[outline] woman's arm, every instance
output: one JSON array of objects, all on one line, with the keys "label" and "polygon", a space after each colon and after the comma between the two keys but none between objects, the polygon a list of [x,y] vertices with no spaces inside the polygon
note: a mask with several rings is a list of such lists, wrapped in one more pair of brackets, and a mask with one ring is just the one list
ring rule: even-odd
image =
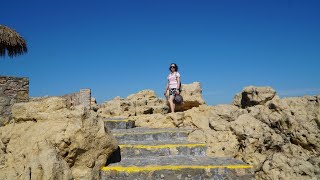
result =
[{"label": "woman's arm", "polygon": [[168,88],[169,88],[169,80],[168,80],[165,91],[164,92],[164,96],[166,96]]}]

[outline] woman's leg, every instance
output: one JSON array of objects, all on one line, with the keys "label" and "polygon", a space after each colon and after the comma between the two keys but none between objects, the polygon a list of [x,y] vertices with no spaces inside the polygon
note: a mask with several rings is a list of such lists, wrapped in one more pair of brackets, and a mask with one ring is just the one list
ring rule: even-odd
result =
[{"label": "woman's leg", "polygon": [[175,110],[175,105],[173,101],[174,99],[174,95],[170,95],[169,97],[169,101],[168,99],[170,106],[171,112],[173,112],[174,114]]}]

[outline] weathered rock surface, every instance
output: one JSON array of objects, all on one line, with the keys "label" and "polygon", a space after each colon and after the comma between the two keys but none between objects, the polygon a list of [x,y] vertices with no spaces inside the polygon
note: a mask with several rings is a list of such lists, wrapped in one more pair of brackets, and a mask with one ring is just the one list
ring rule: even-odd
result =
[{"label": "weathered rock surface", "polygon": [[[100,105],[100,107],[98,110],[98,115],[101,117],[108,118],[112,117],[116,118],[125,117],[154,114],[167,114],[169,111],[169,107],[167,103],[166,99],[158,98],[156,94],[153,90],[144,90],[134,94],[132,94],[125,98],[117,97],[110,101],[108,101]],[[184,100],[182,104],[176,106],[176,111],[184,111],[200,105],[205,104],[205,102],[202,97],[202,93],[201,86],[199,82],[195,82],[191,84],[182,84],[182,90],[181,94]]]},{"label": "weathered rock surface", "polygon": [[128,119],[136,120],[136,126],[159,128],[174,127],[201,128],[190,134],[189,140],[196,142],[206,142],[208,147],[207,151],[207,155],[218,157],[234,157],[244,161],[254,166],[256,173],[256,179],[320,179],[320,173],[320,96],[309,96],[280,99],[276,94],[276,91],[269,87],[255,87],[249,86],[236,96],[231,105],[219,105],[215,106],[199,105],[183,112],[164,114],[159,114],[132,116]]},{"label": "weathered rock surface", "polygon": [[[237,95],[231,105],[221,105],[205,108],[195,108],[183,113],[190,115],[183,118],[183,124],[192,124],[202,129],[202,132],[196,131],[190,138],[197,141],[205,141],[209,146],[207,154],[214,156],[225,156],[238,158],[254,166],[257,179],[320,179],[320,151],[319,147],[320,143],[320,127],[319,123],[320,115],[320,96],[309,96],[279,99],[274,90],[269,87],[249,87]],[[210,122],[204,121],[199,124],[199,119],[204,114]],[[204,124],[208,124],[207,128]]]},{"label": "weathered rock surface", "polygon": [[[30,173],[38,178],[51,179],[59,178],[63,179],[85,177],[95,177],[98,167],[116,147],[114,140],[103,129],[103,124],[98,118],[123,117],[135,121],[135,125],[139,127],[160,128],[200,128],[190,133],[189,140],[196,142],[205,142],[208,147],[206,154],[215,157],[234,157],[254,166],[256,179],[320,179],[320,95],[288,98],[280,98],[272,87],[247,87],[237,94],[230,105],[226,104],[214,106],[207,106],[202,98],[200,84],[194,83],[189,86],[183,85],[183,94],[185,104],[180,107],[181,112],[173,113],[168,113],[169,109],[165,100],[157,97],[153,90],[144,90],[124,98],[117,97],[98,106],[92,100],[98,119],[93,111],[88,115],[78,108],[71,110],[66,107],[63,99],[53,99],[41,100],[42,105],[32,101],[26,105],[16,104],[12,110],[15,123],[0,128],[0,178],[7,177],[15,179],[18,175],[28,178]],[[48,160],[42,160],[50,154]]]},{"label": "weathered rock surface", "polygon": [[250,87],[245,87],[241,93],[239,93],[236,95],[232,104],[239,107],[244,108],[256,105],[262,105],[266,103],[267,101],[272,100],[276,93],[276,91],[270,87],[260,87],[248,86]]},{"label": "weathered rock surface", "polygon": [[107,157],[117,148],[117,143],[113,137],[109,133],[105,131],[103,122],[97,118],[93,112],[86,113],[83,107],[79,106],[72,110],[66,108],[66,99],[54,97],[32,102],[14,104],[12,111],[13,123],[0,128],[0,179],[97,179],[99,170],[101,166],[105,165]]},{"label": "weathered rock surface", "polygon": [[198,82],[194,82],[191,84],[182,84],[182,88],[181,95],[183,98],[183,103],[179,105],[176,106],[176,110],[177,112],[181,111],[185,111],[194,107],[198,107],[200,105],[205,104],[205,102],[202,96],[202,91],[201,84]]},{"label": "weathered rock surface", "polygon": [[168,107],[165,103],[164,99],[157,98],[157,97],[154,91],[150,90],[144,90],[142,91],[141,91],[136,94],[129,95],[127,98],[123,98],[117,97],[110,101],[108,101],[100,105],[100,107],[98,110],[98,115],[101,117],[107,118],[114,117],[127,117],[146,114],[165,113],[168,111]]}]

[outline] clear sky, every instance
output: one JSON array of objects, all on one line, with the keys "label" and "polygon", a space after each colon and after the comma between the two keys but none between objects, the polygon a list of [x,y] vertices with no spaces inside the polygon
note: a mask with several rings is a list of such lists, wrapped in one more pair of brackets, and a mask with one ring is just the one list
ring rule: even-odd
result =
[{"label": "clear sky", "polygon": [[235,95],[248,85],[274,87],[280,97],[310,95],[320,94],[320,0],[314,0],[90,0],[54,0],[49,1],[18,0],[1,2],[0,23],[16,30],[28,42],[28,54],[14,58],[0,58],[0,75],[29,77],[30,81],[30,96],[54,96],[77,92],[82,88],[90,88],[98,103],[110,100],[117,96],[124,97],[145,89],[152,89],[162,98],[169,66],[172,61],[178,64],[182,83],[200,82],[202,86],[203,96],[207,104],[212,105],[230,103]]}]

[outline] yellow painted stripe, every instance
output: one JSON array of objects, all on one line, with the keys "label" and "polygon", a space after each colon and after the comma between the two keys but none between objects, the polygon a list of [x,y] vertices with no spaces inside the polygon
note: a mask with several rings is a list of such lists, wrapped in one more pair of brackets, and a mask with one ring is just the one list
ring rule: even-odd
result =
[{"label": "yellow painted stripe", "polygon": [[132,132],[134,133],[128,133],[118,134],[114,134],[112,135],[118,136],[122,136],[134,134],[136,135],[145,134],[149,134],[164,133],[169,133],[173,132],[173,133],[177,132],[182,133],[188,133],[188,131],[156,131],[154,132],[150,132],[136,133]]},{"label": "yellow painted stripe", "polygon": [[128,144],[122,144],[118,146],[121,148],[142,148],[146,149],[157,148],[168,148],[185,147],[191,147],[202,146],[206,146],[206,144],[172,144],[156,145],[144,145],[138,144],[136,145],[132,144],[133,145]]},{"label": "yellow painted stripe", "polygon": [[209,165],[205,166],[201,165],[196,166],[188,165],[175,165],[177,166],[172,165],[169,165],[165,166],[149,166],[141,167],[133,166],[125,167],[119,166],[103,167],[102,170],[105,171],[112,171],[125,172],[132,173],[144,171],[148,171],[165,170],[173,170],[192,169],[215,169],[219,168],[238,169],[242,169],[253,168],[253,166],[247,165]]},{"label": "yellow painted stripe", "polygon": [[124,119],[122,120],[105,120],[103,121],[110,122],[127,122],[131,120],[127,119]]}]

